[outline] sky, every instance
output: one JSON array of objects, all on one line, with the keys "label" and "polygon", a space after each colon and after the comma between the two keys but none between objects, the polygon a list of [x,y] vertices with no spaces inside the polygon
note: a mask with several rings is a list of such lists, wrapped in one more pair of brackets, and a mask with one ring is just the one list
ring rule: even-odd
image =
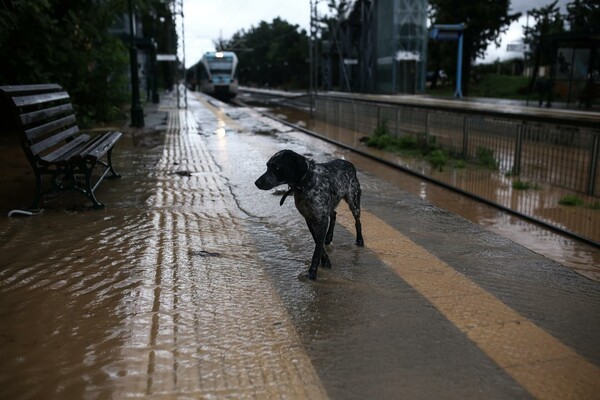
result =
[{"label": "sky", "polygon": [[[256,26],[262,21],[270,22],[277,17],[308,31],[310,20],[310,0],[183,0],[183,7],[185,35],[185,60],[186,68],[198,62],[204,52],[214,50],[213,42],[221,37],[226,40],[231,38],[234,33],[242,29],[249,30],[252,26]],[[513,0],[511,4],[511,12],[523,12],[523,16],[516,22],[512,24],[507,32],[502,36],[501,47],[497,49],[493,43],[488,49],[485,57],[476,62],[492,62],[499,58],[503,59],[512,58],[521,54],[505,52],[507,44],[520,42],[522,38],[522,26],[526,24],[525,11],[550,4],[553,0]],[[319,12],[324,14],[328,11],[324,1],[320,1],[319,6]],[[570,0],[559,0],[559,4],[563,7]],[[180,58],[182,53],[180,49]]]}]

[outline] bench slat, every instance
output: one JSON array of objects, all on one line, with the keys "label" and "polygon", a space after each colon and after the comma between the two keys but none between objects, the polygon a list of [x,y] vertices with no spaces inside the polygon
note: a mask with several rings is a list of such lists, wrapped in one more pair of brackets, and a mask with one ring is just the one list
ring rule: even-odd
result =
[{"label": "bench slat", "polygon": [[20,118],[23,125],[25,126],[42,121],[67,113],[72,112],[73,108],[71,103],[63,104],[58,106],[29,113],[21,114]]},{"label": "bench slat", "polygon": [[80,149],[78,149],[86,144],[90,137],[86,134],[82,134],[73,140],[67,143],[63,146],[52,152],[40,158],[42,162],[47,164],[56,163],[63,163],[68,161],[73,155],[78,153]]},{"label": "bench slat", "polygon": [[26,136],[29,141],[33,141],[34,140],[42,135],[56,131],[62,128],[67,127],[74,124],[76,121],[75,115],[70,115],[65,117],[55,120],[39,126],[25,131]]},{"label": "bench slat", "polygon": [[19,96],[13,97],[12,99],[16,107],[25,107],[42,104],[48,102],[58,101],[63,100],[69,100],[69,96],[67,92],[54,92],[56,93],[34,94],[35,95]]},{"label": "bench slat", "polygon": [[109,151],[115,143],[121,138],[122,134],[123,133],[115,131],[113,132],[108,132],[105,134],[100,136],[100,138],[89,146],[86,150],[82,152],[81,156],[85,158],[88,161],[96,161]]},{"label": "bench slat", "polygon": [[0,90],[7,94],[11,96],[19,95],[23,95],[29,92],[42,92],[61,91],[62,87],[57,84],[35,84],[33,85],[14,85],[0,86]]},{"label": "bench slat", "polygon": [[79,131],[79,129],[76,125],[66,130],[62,131],[39,142],[29,147],[33,155],[37,155],[46,150],[67,139],[71,137]]},{"label": "bench slat", "polygon": [[110,132],[107,132],[102,134],[96,135],[81,149],[78,155],[74,157],[74,160],[79,160],[83,158],[85,156],[95,147],[97,143],[105,139],[103,138]]}]

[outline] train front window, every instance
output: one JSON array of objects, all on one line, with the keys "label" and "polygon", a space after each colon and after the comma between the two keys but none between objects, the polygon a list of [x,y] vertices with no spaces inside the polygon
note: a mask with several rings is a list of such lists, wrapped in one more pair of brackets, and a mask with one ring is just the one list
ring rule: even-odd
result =
[{"label": "train front window", "polygon": [[209,65],[211,73],[214,74],[229,74],[232,72],[233,60],[221,59],[217,59],[219,60],[213,60],[209,61]]}]

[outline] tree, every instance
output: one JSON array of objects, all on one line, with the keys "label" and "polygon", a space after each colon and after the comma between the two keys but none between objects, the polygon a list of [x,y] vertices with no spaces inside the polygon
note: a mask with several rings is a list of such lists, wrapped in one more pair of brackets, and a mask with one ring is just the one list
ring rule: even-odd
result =
[{"label": "tree", "polygon": [[[53,0],[3,0],[0,6],[0,84],[28,84],[54,82],[62,85],[71,95],[78,114],[78,121],[84,125],[94,121],[108,121],[123,117],[122,106],[129,98],[128,79],[129,56],[126,44],[111,32],[118,18],[127,14],[127,0],[79,1]],[[170,15],[169,5],[159,0],[137,0],[138,10],[147,21]]]},{"label": "tree", "polygon": [[350,9],[352,2],[348,0],[329,0],[327,3],[328,9],[332,16],[324,18],[323,21],[328,29],[324,31],[324,35],[333,42],[331,57],[337,56],[336,58],[339,65],[340,74],[336,74],[335,68],[332,72],[332,76],[341,75],[338,79],[333,79],[334,82],[339,81],[339,87],[343,87],[349,92],[351,89],[348,73],[345,66],[342,61],[343,47],[344,46],[342,36],[341,24]]},{"label": "tree", "polygon": [[[555,0],[554,2],[538,9],[533,9],[527,12],[533,18],[534,24],[530,27],[528,26],[524,27],[525,43],[529,44],[533,57],[534,64],[533,66],[532,75],[529,86],[529,93],[533,90],[536,83],[537,76],[540,65],[546,65],[552,62],[554,55],[554,48],[552,44],[548,39],[548,35],[564,32],[564,19],[557,4],[559,0]],[[549,90],[545,82],[538,82],[538,90],[542,95]]]},{"label": "tree", "polygon": [[223,50],[236,51],[239,61],[239,78],[241,82],[262,86],[267,85],[273,87],[305,87],[308,75],[308,38],[305,30],[300,30],[298,25],[292,25],[279,18],[275,18],[270,24],[262,20],[257,27],[252,27],[247,31],[242,29],[234,34],[230,40],[225,42]]},{"label": "tree", "polygon": [[[511,23],[520,17],[520,13],[509,14],[510,0],[472,0],[467,2],[460,0],[430,0],[429,15],[433,24],[453,24],[464,23],[466,27],[464,32],[463,53],[463,66],[464,86],[462,92],[467,96],[469,92],[469,78],[471,74],[472,65],[476,58],[483,56],[490,42],[494,43],[499,46],[500,34],[506,32]],[[455,46],[444,45],[439,54],[443,59],[452,60],[456,59],[455,43],[451,43]],[[455,71],[455,65],[443,65],[447,71]]]},{"label": "tree", "polygon": [[571,32],[600,32],[600,3],[596,0],[575,0],[566,5],[567,13],[566,19],[569,23],[569,28]]}]

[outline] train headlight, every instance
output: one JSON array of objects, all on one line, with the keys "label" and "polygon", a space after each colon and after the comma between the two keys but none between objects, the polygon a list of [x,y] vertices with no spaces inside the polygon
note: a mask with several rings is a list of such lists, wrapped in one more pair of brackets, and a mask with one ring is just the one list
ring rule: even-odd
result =
[{"label": "train headlight", "polygon": [[216,52],[215,55],[216,58],[223,58],[224,55],[223,52]]}]

